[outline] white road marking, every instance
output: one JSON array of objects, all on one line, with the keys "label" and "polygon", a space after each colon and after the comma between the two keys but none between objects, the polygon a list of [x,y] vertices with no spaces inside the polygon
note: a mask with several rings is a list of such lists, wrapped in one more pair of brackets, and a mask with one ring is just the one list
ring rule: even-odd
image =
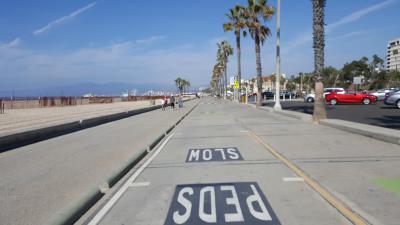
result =
[{"label": "white road marking", "polygon": [[303,182],[304,180],[303,178],[299,177],[284,177],[283,179],[282,177],[283,181],[288,182]]},{"label": "white road marking", "polygon": [[145,187],[150,185],[150,182],[135,182],[131,184],[130,187]]},{"label": "white road marking", "polygon": [[174,134],[173,132],[159,147],[151,157],[138,169],[135,172],[123,185],[101,209],[91,220],[88,224],[89,225],[97,225],[121,197],[126,191],[134,182],[138,177],[144,170],[154,159],[158,155]]},{"label": "white road marking", "polygon": [[242,130],[239,132],[244,133],[248,133],[250,131],[246,130]]}]

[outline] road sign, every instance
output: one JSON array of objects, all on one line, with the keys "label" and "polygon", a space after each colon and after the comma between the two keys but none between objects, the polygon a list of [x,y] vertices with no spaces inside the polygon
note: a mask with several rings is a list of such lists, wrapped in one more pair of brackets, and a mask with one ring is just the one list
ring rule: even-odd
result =
[{"label": "road sign", "polygon": [[235,147],[230,147],[228,148],[216,148],[194,149],[189,149],[186,160],[187,163],[196,162],[200,162],[219,161],[232,161],[243,160],[243,158],[240,153],[238,149]]},{"label": "road sign", "polygon": [[233,224],[238,225],[280,225],[279,221],[263,193],[256,182],[240,182],[238,183],[197,184],[177,185],[175,191],[164,225],[174,225],[178,224],[189,225],[208,225],[212,224],[225,225]]},{"label": "road sign", "polygon": [[239,87],[239,82],[237,81],[235,81],[234,86],[235,89],[238,89]]},{"label": "road sign", "polygon": [[357,85],[361,85],[363,83],[364,77],[360,76],[358,77],[353,77],[353,84]]}]

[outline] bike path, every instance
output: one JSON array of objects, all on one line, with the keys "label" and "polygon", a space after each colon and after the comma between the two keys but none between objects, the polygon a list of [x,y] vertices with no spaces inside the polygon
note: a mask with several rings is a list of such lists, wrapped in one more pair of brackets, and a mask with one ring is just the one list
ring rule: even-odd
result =
[{"label": "bike path", "polygon": [[[298,224],[310,225],[351,224],[348,220],[311,188],[299,177],[294,174],[288,167],[278,160],[250,135],[251,131],[240,121],[240,117],[251,118],[254,112],[248,108],[207,99],[202,102],[175,130],[160,146],[141,173],[136,173],[136,179],[128,179],[126,189],[119,193],[121,197],[110,201],[94,215],[89,224],[133,224],[148,225],[193,224],[232,224],[236,225],[249,224],[253,225],[264,224]],[[294,124],[298,123],[298,120],[272,115],[266,119],[270,123],[276,123],[284,121]],[[260,127],[265,126],[261,121]],[[103,210],[106,206],[110,210]]]}]

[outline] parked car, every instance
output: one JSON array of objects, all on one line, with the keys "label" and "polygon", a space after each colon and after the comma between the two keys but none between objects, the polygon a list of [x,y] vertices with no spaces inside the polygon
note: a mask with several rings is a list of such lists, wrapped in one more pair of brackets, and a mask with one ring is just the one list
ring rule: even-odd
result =
[{"label": "parked car", "polygon": [[[324,97],[328,94],[332,92],[338,93],[340,94],[344,94],[345,92],[346,91],[342,88],[324,88]],[[304,99],[305,101],[310,103],[315,101],[315,93],[311,93],[313,94],[309,94],[304,97]]]},{"label": "parked car", "polygon": [[397,91],[399,89],[393,88],[390,88],[386,89],[382,89],[375,91],[377,92],[370,93],[373,95],[377,97],[378,101],[383,100],[384,100],[384,99],[386,95],[386,94]]},{"label": "parked car", "polygon": [[400,90],[398,90],[398,91],[390,93],[386,96],[384,100],[384,104],[389,105],[393,105],[397,107],[399,110],[400,108]]},{"label": "parked car", "polygon": [[262,97],[268,99],[270,99],[274,98],[274,93],[270,91],[266,91],[262,93]]},{"label": "parked car", "polygon": [[283,98],[284,95],[285,99],[290,99],[290,98],[292,99],[297,98],[297,94],[294,92],[286,91],[284,91],[280,93],[280,98]]},{"label": "parked car", "polygon": [[348,93],[342,94],[334,92],[332,92],[328,94],[325,97],[326,102],[328,102],[332,105],[335,105],[341,103],[361,103],[365,105],[378,101],[376,96],[364,93]]}]

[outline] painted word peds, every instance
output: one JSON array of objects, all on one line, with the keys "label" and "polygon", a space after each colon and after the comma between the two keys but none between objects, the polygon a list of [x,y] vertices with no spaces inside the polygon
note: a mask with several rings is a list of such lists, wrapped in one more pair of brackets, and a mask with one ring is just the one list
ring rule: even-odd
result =
[{"label": "painted word peds", "polygon": [[257,184],[253,182],[249,183],[241,182],[243,183],[208,184],[178,185],[166,220],[165,225],[180,224],[194,224],[198,225],[205,224],[228,224],[232,223],[239,224],[250,224],[254,225],[263,224],[279,224],[274,213],[270,213],[272,210],[266,199],[263,195]]}]

